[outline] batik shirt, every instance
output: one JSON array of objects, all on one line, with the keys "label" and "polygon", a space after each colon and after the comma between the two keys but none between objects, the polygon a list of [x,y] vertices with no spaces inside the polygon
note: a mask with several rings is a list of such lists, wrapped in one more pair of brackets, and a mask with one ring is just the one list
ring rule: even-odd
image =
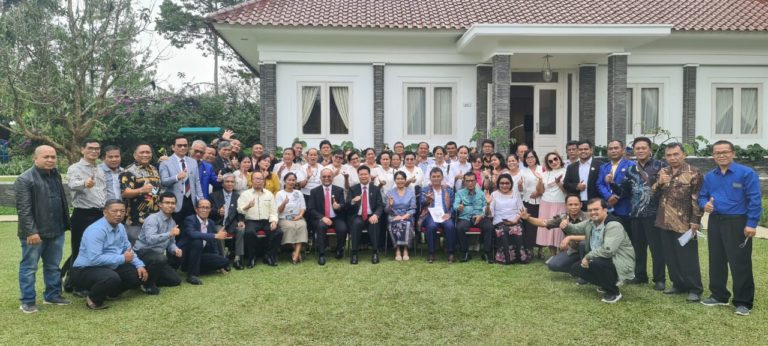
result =
[{"label": "batik shirt", "polygon": [[658,178],[658,173],[665,165],[660,160],[651,159],[642,165],[638,162],[634,165],[628,168],[623,180],[617,188],[615,184],[611,184],[612,191],[619,191],[618,196],[630,195],[631,204],[630,217],[636,218],[655,217],[659,204],[657,196],[653,195],[652,188]]},{"label": "batik shirt", "polygon": [[663,185],[657,183],[653,186],[653,190],[659,198],[660,203],[655,222],[655,226],[665,230],[669,230],[681,233],[687,231],[690,227],[690,223],[699,224],[702,214],[702,212],[697,201],[703,181],[702,176],[698,170],[686,163],[683,163],[679,170],[673,175],[671,168],[664,168],[670,176],[670,183]]},{"label": "batik shirt", "polygon": [[159,207],[157,203],[157,199],[160,192],[160,176],[157,169],[151,165],[144,167],[139,166],[136,162],[126,168],[124,172],[120,174],[120,179],[121,193],[127,189],[139,189],[148,183],[152,185],[154,189],[149,193],[139,195],[135,197],[126,199],[128,203],[128,218],[125,225],[140,225],[144,223],[145,218],[151,214],[159,211]]}]

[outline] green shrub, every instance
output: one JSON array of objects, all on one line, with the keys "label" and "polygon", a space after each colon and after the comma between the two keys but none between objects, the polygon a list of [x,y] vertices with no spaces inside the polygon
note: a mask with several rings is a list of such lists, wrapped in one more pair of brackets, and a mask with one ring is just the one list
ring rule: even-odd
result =
[{"label": "green shrub", "polygon": [[[9,162],[0,164],[0,175],[18,175],[22,173],[33,165],[32,155],[27,155],[23,156],[16,156],[12,158]],[[69,164],[67,159],[60,155],[58,158],[57,165],[59,172],[63,174],[66,173],[67,168]]]},{"label": "green shrub", "polygon": [[763,198],[762,201],[762,212],[761,216],[759,220],[759,225],[764,227],[768,227],[768,198]]}]

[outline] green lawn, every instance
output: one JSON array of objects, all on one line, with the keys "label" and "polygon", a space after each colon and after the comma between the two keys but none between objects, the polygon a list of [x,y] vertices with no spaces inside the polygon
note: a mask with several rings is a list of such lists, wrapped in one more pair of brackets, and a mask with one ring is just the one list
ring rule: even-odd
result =
[{"label": "green lawn", "polygon": [[[751,345],[766,342],[762,331],[768,321],[765,278],[767,241],[756,240],[753,258],[757,290],[756,307],[748,318],[735,316],[731,307],[706,307],[700,304],[686,304],[683,296],[667,296],[653,290],[648,286],[623,288],[624,299],[613,305],[601,303],[593,286],[576,286],[567,275],[548,272],[540,260],[528,265],[505,266],[484,264],[475,258],[471,263],[448,265],[443,257],[437,264],[427,265],[420,256],[404,264],[388,258],[374,267],[367,259],[357,266],[331,259],[325,267],[316,266],[313,255],[303,264],[294,266],[283,260],[277,269],[260,265],[253,269],[203,277],[204,286],[194,287],[185,283],[181,287],[163,289],[160,296],[147,296],[138,292],[128,292],[104,311],[88,311],[83,300],[72,297],[73,305],[64,307],[41,305],[39,314],[25,315],[19,311],[17,274],[19,250],[15,223],[1,223],[0,228],[0,324],[0,344],[175,344],[522,344],[718,344]],[[702,268],[706,287],[706,242],[701,242]],[[42,279],[39,273],[38,303],[42,295]]]}]

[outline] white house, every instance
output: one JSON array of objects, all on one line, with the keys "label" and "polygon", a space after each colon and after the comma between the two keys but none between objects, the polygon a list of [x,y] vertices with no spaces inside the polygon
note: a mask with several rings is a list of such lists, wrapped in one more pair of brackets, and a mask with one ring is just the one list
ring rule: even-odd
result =
[{"label": "white house", "polygon": [[254,0],[208,15],[209,24],[261,78],[262,140],[268,148],[287,145],[297,136],[307,140],[312,147],[325,137],[335,143],[349,139],[358,147],[392,145],[395,141],[441,143],[451,140],[466,144],[475,131],[486,133],[492,127],[509,128],[513,137],[533,144],[538,151],[561,150],[568,139],[590,139],[602,145],[610,138],[631,138],[661,128],[689,143],[699,134],[711,139],[727,138],[738,144],[765,143],[768,138],[768,2],[761,0],[370,0]]}]

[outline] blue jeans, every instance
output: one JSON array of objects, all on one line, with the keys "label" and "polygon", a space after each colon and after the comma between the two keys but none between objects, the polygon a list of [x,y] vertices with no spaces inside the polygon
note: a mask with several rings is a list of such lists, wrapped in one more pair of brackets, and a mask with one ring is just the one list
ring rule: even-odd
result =
[{"label": "blue jeans", "polygon": [[35,303],[36,295],[35,286],[36,274],[41,256],[43,260],[43,275],[46,287],[44,294],[44,298],[48,300],[61,296],[61,275],[59,267],[63,254],[63,247],[65,239],[63,232],[60,236],[53,238],[42,238],[42,242],[33,246],[28,246],[25,238],[20,239],[22,254],[19,270],[19,284],[21,296],[20,299],[21,303]]}]

